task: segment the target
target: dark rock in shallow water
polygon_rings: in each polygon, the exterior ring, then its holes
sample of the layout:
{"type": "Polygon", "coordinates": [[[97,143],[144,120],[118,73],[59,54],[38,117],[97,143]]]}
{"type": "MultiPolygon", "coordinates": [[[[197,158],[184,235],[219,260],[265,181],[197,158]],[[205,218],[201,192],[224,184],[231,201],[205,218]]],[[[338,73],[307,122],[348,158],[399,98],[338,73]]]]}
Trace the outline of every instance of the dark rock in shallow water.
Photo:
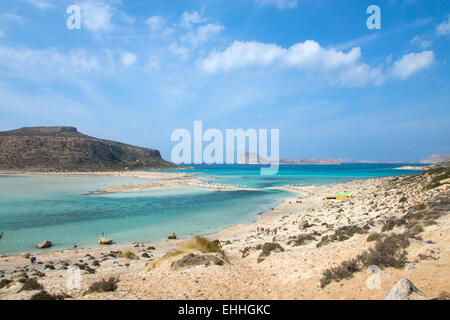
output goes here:
{"type": "Polygon", "coordinates": [[[52,242],[47,240],[42,242],[41,242],[37,244],[37,248],[41,249],[48,248],[52,247],[52,242]]]}

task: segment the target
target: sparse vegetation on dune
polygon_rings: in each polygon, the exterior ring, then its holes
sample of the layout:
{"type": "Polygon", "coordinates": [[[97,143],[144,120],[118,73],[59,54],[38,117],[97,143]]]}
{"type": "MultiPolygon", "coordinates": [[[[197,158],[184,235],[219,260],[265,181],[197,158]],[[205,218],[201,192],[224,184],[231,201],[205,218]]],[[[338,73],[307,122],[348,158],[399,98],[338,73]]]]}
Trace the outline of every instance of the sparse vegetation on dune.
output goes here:
{"type": "Polygon", "coordinates": [[[444,181],[450,179],[450,161],[446,161],[438,164],[425,171],[423,174],[427,178],[428,182],[425,186],[425,189],[428,190],[434,189],[442,185],[443,184],[447,184],[450,182],[448,181],[444,181]]]}
{"type": "Polygon", "coordinates": [[[375,246],[364,252],[353,259],[342,262],[339,266],[328,269],[323,274],[320,282],[322,288],[334,281],[338,282],[344,279],[351,278],[355,272],[361,271],[365,267],[374,265],[380,268],[390,267],[399,268],[403,268],[406,263],[406,252],[404,249],[409,246],[408,233],[402,234],[392,234],[384,238],[377,239],[375,246]]]}
{"type": "Polygon", "coordinates": [[[111,277],[107,280],[103,279],[99,281],[95,282],[90,285],[88,290],[84,293],[86,294],[84,295],[97,292],[98,293],[108,292],[112,292],[116,290],[117,288],[117,284],[120,280],[116,277],[111,277]]]}
{"type": "Polygon", "coordinates": [[[383,234],[378,233],[374,233],[370,235],[367,238],[367,242],[370,242],[375,241],[382,238],[383,234]]]}
{"type": "Polygon", "coordinates": [[[119,258],[124,258],[132,260],[138,259],[138,257],[133,252],[129,251],[124,251],[126,252],[121,252],[116,256],[119,258]]]}
{"type": "Polygon", "coordinates": [[[196,236],[186,240],[181,243],[178,248],[169,251],[161,258],[146,265],[146,272],[151,271],[163,262],[173,257],[183,254],[187,253],[191,253],[197,251],[204,253],[217,253],[226,259],[224,251],[221,248],[219,240],[212,241],[200,236],[196,236]]]}
{"type": "Polygon", "coordinates": [[[72,297],[66,294],[61,294],[55,295],[51,294],[44,290],[41,290],[41,291],[31,296],[30,300],[64,300],[67,298],[72,298],[72,297]]]}
{"type": "Polygon", "coordinates": [[[24,291],[40,290],[44,288],[43,287],[37,280],[33,279],[28,279],[23,285],[19,292],[24,291]]]}

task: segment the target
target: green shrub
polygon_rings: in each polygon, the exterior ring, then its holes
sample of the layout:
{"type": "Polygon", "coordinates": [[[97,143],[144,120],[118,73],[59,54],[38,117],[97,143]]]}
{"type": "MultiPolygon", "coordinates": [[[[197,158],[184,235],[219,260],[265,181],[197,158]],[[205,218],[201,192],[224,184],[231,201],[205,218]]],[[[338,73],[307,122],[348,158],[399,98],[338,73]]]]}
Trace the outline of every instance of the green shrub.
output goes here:
{"type": "Polygon", "coordinates": [[[370,235],[367,238],[367,242],[370,242],[375,241],[379,239],[381,239],[381,238],[383,235],[379,233],[374,233],[370,235]]]}

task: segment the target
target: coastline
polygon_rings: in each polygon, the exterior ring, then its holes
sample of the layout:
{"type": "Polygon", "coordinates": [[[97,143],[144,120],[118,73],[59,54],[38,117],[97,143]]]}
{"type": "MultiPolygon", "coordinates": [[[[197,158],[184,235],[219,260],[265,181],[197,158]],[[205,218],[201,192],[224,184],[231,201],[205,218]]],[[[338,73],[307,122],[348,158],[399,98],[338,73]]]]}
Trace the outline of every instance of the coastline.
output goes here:
{"type": "MultiPolygon", "coordinates": [[[[145,264],[161,257],[168,251],[177,247],[184,239],[149,243],[106,246],[90,249],[66,250],[37,254],[38,261],[56,266],[56,270],[45,270],[46,276],[38,279],[50,293],[66,292],[76,299],[281,299],[380,299],[399,277],[406,276],[430,297],[435,297],[442,291],[450,291],[447,270],[450,264],[450,232],[448,216],[444,215],[436,220],[436,224],[424,225],[423,240],[414,240],[408,250],[409,266],[402,270],[387,268],[382,271],[383,283],[379,290],[369,290],[365,282],[369,274],[362,272],[347,280],[330,284],[324,289],[319,284],[321,275],[324,270],[354,256],[371,247],[372,243],[365,241],[369,234],[380,233],[387,219],[400,215],[421,203],[429,203],[430,199],[443,196],[448,198],[449,190],[448,185],[416,195],[418,186],[409,182],[421,179],[418,183],[427,183],[419,176],[399,176],[380,178],[358,179],[342,183],[316,186],[290,187],[297,194],[284,200],[279,206],[260,214],[254,223],[234,225],[204,236],[211,240],[219,239],[230,262],[223,266],[197,266],[177,271],[170,270],[170,263],[182,257],[173,258],[152,271],[144,273],[145,264]],[[82,273],[82,290],[67,290],[65,282],[67,271],[59,268],[59,261],[73,262],[84,261],[89,264],[88,254],[102,261],[93,274],[82,273]],[[276,241],[284,248],[284,252],[273,253],[261,263],[256,262],[259,253],[257,245],[273,241],[272,237],[255,232],[257,226],[279,229],[276,241]],[[366,226],[370,229],[364,234],[355,234],[345,241],[332,242],[322,247],[317,247],[323,235],[331,234],[344,226],[366,226]],[[112,275],[120,277],[119,291],[108,293],[94,293],[84,296],[83,292],[92,282],[112,275]],[[325,202],[324,197],[339,191],[352,191],[355,197],[345,202],[325,202]],[[133,251],[141,260],[130,260],[118,258],[109,258],[103,261],[104,257],[116,251],[133,251]],[[310,234],[316,239],[299,246],[288,244],[300,234],[310,234]],[[430,250],[439,253],[438,258],[420,259],[430,250]],[[150,258],[142,257],[146,252],[150,258]],[[402,197],[408,198],[404,203],[402,197]],[[250,253],[244,257],[246,250],[250,253]]],[[[9,256],[0,260],[4,276],[13,276],[14,271],[30,269],[28,260],[20,256],[9,256]]],[[[27,299],[31,293],[25,292],[17,293],[18,284],[13,283],[7,289],[0,289],[0,299],[27,299]]],[[[405,230],[400,226],[384,233],[388,234],[405,230]]]]}
{"type": "MultiPolygon", "coordinates": [[[[161,177],[161,172],[151,172],[131,171],[129,172],[72,172],[56,173],[30,172],[10,173],[7,175],[18,176],[56,176],[60,177],[69,176],[112,176],[133,177],[145,179],[157,179],[155,183],[138,185],[120,185],[87,193],[87,195],[99,195],[125,192],[155,190],[179,186],[198,188],[215,191],[255,190],[260,190],[255,188],[238,188],[222,185],[218,186],[200,184],[205,178],[191,178],[195,174],[185,173],[170,173],[163,172],[161,177]]],[[[277,210],[277,208],[293,198],[290,197],[280,199],[279,204],[265,211],[258,212],[256,215],[256,220],[245,224],[235,224],[222,227],[221,230],[210,233],[199,233],[200,236],[212,237],[217,236],[223,233],[227,234],[236,227],[243,226],[248,226],[257,223],[264,217],[273,213],[272,209],[277,210]]],[[[77,247],[78,253],[96,251],[109,250],[116,251],[123,250],[129,247],[130,243],[114,243],[111,245],[99,245],[96,247],[77,247]]],[[[167,248],[169,250],[188,238],[180,238],[176,240],[166,240],[146,242],[139,242],[141,245],[167,248]]],[[[37,252],[31,254],[36,257],[60,253],[65,254],[76,250],[70,247],[61,249],[41,249],[37,252]]],[[[288,186],[265,188],[268,189],[277,189],[300,194],[300,191],[288,186]]],[[[21,257],[25,252],[10,254],[4,254],[0,253],[0,258],[6,258],[21,257]]],[[[0,176],[5,173],[0,172],[0,176]]]]}

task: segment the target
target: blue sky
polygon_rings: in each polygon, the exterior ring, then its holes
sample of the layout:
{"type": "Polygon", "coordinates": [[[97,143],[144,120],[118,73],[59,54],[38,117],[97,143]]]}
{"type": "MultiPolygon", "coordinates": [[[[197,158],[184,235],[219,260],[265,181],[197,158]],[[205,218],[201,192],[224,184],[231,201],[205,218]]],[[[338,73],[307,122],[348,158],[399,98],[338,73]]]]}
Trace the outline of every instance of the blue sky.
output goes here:
{"type": "Polygon", "coordinates": [[[245,1],[217,0],[200,1],[118,0],[105,1],[69,0],[9,0],[0,2],[0,131],[26,126],[55,125],[71,125],[90,135],[158,149],[168,160],[174,143],[170,141],[171,132],[178,128],[192,129],[194,120],[202,120],[204,128],[280,129],[280,155],[284,158],[314,158],[319,157],[379,160],[420,160],[432,154],[450,153],[450,98],[449,94],[450,0],[391,0],[383,1],[345,0],[249,0],[245,1]],[[369,30],[366,25],[368,6],[373,4],[381,7],[381,30],[369,30]],[[78,4],[82,9],[80,30],[68,30],[66,8],[78,4]]]}

